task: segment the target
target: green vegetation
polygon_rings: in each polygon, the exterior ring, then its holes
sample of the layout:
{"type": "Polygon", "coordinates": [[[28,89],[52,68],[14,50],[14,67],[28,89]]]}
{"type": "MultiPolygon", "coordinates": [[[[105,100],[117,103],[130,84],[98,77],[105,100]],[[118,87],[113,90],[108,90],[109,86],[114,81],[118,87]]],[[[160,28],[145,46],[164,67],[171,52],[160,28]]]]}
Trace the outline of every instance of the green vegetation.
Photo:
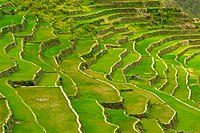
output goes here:
{"type": "Polygon", "coordinates": [[[18,91],[19,94],[24,100],[33,110],[38,117],[39,122],[43,125],[46,130],[46,131],[53,132],[61,132],[70,128],[72,133],[77,132],[78,125],[77,125],[75,116],[69,107],[67,102],[60,91],[59,88],[50,88],[46,87],[46,88],[37,87],[33,87],[31,88],[19,88],[18,91]],[[51,110],[51,112],[48,111],[51,110]],[[58,124],[61,123],[63,124],[58,124]],[[28,96],[27,94],[28,92],[28,96]],[[56,122],[55,120],[56,118],[56,122]]]}
{"type": "Polygon", "coordinates": [[[142,121],[142,125],[143,127],[145,132],[147,133],[151,133],[155,132],[158,133],[162,133],[162,131],[160,127],[158,125],[156,121],[152,120],[142,120],[141,123],[142,121]]]}
{"type": "MultiPolygon", "coordinates": [[[[33,133],[51,132],[61,133],[65,132],[74,133],[78,132],[81,133],[110,133],[114,132],[131,133],[139,132],[150,133],[155,133],[164,132],[168,133],[183,132],[200,132],[199,124],[200,116],[200,83],[200,71],[199,67],[200,51],[200,37],[199,22],[195,19],[183,12],[175,0],[114,0],[110,1],[106,0],[46,0],[37,1],[29,0],[25,1],[21,0],[2,0],[0,4],[0,109],[0,132],[11,133],[24,133],[28,132],[33,133]]],[[[181,3],[188,5],[187,0],[181,3]]]]}
{"type": "Polygon", "coordinates": [[[180,0],[176,0],[185,11],[186,9],[187,13],[188,13],[194,17],[200,17],[200,15],[199,11],[200,11],[198,7],[199,3],[200,4],[198,0],[186,0],[182,1],[180,0]]]}

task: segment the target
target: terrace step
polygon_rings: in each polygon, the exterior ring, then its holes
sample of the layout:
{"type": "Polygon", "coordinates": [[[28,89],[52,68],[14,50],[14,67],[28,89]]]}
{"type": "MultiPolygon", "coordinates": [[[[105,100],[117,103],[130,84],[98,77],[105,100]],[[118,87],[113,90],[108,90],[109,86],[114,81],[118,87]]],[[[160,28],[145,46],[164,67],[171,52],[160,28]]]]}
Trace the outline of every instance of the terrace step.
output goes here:
{"type": "Polygon", "coordinates": [[[163,131],[163,129],[158,125],[157,121],[153,120],[141,120],[141,123],[144,131],[148,133],[154,132],[158,133],[162,133],[163,131]]]}
{"type": "Polygon", "coordinates": [[[10,106],[9,108],[8,102],[4,96],[0,93],[0,126],[1,126],[0,130],[1,132],[5,132],[5,130],[7,131],[12,130],[13,127],[8,125],[9,122],[12,114],[11,111],[10,106]]]}
{"type": "Polygon", "coordinates": [[[110,68],[118,59],[119,61],[119,57],[115,55],[119,55],[123,50],[122,48],[118,49],[120,48],[116,48],[114,49],[108,49],[108,53],[106,54],[102,57],[97,60],[96,64],[92,65],[91,68],[91,69],[96,71],[105,73],[109,73],[110,68]],[[112,60],[114,61],[109,61],[108,63],[108,61],[110,58],[111,55],[113,58],[116,58],[112,60]],[[100,69],[99,67],[100,65],[100,69]]]}
{"type": "Polygon", "coordinates": [[[30,108],[29,107],[17,93],[16,89],[12,89],[9,85],[8,87],[7,80],[9,79],[5,79],[1,80],[1,85],[0,83],[1,88],[5,88],[3,89],[1,89],[1,93],[5,96],[9,103],[10,108],[12,109],[12,113],[14,117],[14,118],[11,119],[11,126],[15,126],[10,130],[15,131],[17,131],[17,128],[20,128],[20,131],[24,132],[29,131],[40,132],[44,132],[44,131],[40,126],[37,121],[37,120],[34,115],[34,114],[30,108]],[[16,108],[16,103],[19,106],[17,107],[16,108]],[[17,125],[15,124],[18,123],[17,125]]]}
{"type": "Polygon", "coordinates": [[[33,110],[37,116],[40,121],[39,121],[44,128],[48,131],[53,132],[62,132],[63,130],[68,131],[72,133],[74,132],[78,132],[78,123],[77,123],[75,114],[73,113],[71,107],[67,104],[69,104],[65,98],[58,87],[24,87],[22,88],[18,88],[17,90],[19,94],[24,100],[33,110]],[[61,115],[64,119],[60,119],[61,115]],[[47,119],[50,122],[46,122],[47,119]],[[62,124],[66,124],[63,127],[62,124]],[[53,125],[54,128],[52,128],[52,123],[53,125]]]}
{"type": "MultiPolygon", "coordinates": [[[[10,31],[14,32],[16,44],[9,44],[0,48],[4,51],[9,60],[11,56],[18,65],[19,69],[11,74],[3,78],[0,84],[0,93],[5,95],[12,109],[17,123],[13,128],[13,132],[17,132],[19,128],[23,132],[31,131],[34,132],[63,132],[61,131],[73,132],[163,132],[173,129],[177,131],[199,132],[198,125],[199,116],[198,102],[200,101],[199,96],[199,71],[198,67],[199,51],[199,43],[198,39],[200,36],[190,17],[186,15],[179,9],[167,6],[163,8],[160,2],[156,0],[136,0],[132,1],[128,0],[115,0],[111,1],[105,0],[97,0],[90,8],[91,12],[75,11],[69,11],[70,15],[59,21],[64,21],[67,19],[74,19],[74,25],[78,30],[72,31],[68,31],[64,34],[58,33],[51,27],[54,23],[42,23],[32,16],[11,15],[3,13],[0,17],[0,41],[5,38],[10,31]],[[30,87],[25,86],[14,89],[8,86],[11,81],[20,84],[21,79],[25,85],[31,80],[32,85],[39,85],[30,87]],[[82,34],[88,25],[95,29],[88,35],[82,34]],[[183,94],[186,88],[190,96],[183,94]],[[169,16],[175,22],[168,22],[169,16]],[[112,81],[105,79],[105,73],[112,81]],[[61,114],[66,119],[60,119],[61,114]],[[179,89],[184,86],[183,92],[179,89]],[[6,19],[5,24],[1,22],[6,19]]],[[[9,9],[4,11],[10,13],[9,9]]],[[[1,11],[1,1],[0,3],[0,13],[1,11]]]]}
{"type": "Polygon", "coordinates": [[[1,47],[0,45],[1,53],[1,58],[0,65],[1,63],[0,77],[2,78],[7,76],[18,70],[18,64],[7,54],[9,51],[10,50],[14,47],[16,46],[15,37],[14,39],[13,34],[9,33],[8,33],[6,34],[5,34],[3,38],[0,39],[0,41],[1,47]]]}
{"type": "Polygon", "coordinates": [[[24,28],[26,24],[26,20],[24,16],[20,15],[12,15],[7,14],[3,15],[0,19],[0,38],[2,38],[3,34],[4,34],[8,32],[16,32],[24,30],[24,28]],[[2,22],[3,21],[5,22],[2,22]]]}
{"type": "Polygon", "coordinates": [[[135,117],[141,119],[146,117],[146,113],[148,113],[149,108],[150,104],[150,100],[146,97],[140,94],[136,93],[132,91],[128,92],[125,92],[121,93],[121,94],[124,99],[124,103],[127,114],[127,115],[135,117]]]}
{"type": "Polygon", "coordinates": [[[58,78],[58,74],[56,73],[44,73],[44,75],[40,80],[37,85],[38,86],[54,86],[57,84],[55,84],[58,78]]]}
{"type": "Polygon", "coordinates": [[[96,3],[100,3],[102,4],[97,4],[90,6],[91,8],[98,9],[113,8],[129,7],[148,7],[146,6],[151,7],[155,7],[160,6],[160,3],[157,1],[104,1],[106,2],[102,1],[96,1],[96,3]]]}
{"type": "Polygon", "coordinates": [[[167,105],[165,104],[154,104],[156,105],[151,105],[151,109],[150,107],[148,117],[151,119],[159,120],[159,121],[161,124],[162,125],[166,128],[169,129],[171,128],[172,130],[176,125],[177,121],[176,120],[176,116],[174,115],[177,115],[175,111],[167,105]]]}
{"type": "Polygon", "coordinates": [[[136,121],[136,119],[131,117],[127,116],[123,110],[105,110],[105,114],[107,115],[107,121],[117,125],[119,126],[119,131],[123,132],[127,132],[138,133],[133,129],[133,125],[136,121]]]}

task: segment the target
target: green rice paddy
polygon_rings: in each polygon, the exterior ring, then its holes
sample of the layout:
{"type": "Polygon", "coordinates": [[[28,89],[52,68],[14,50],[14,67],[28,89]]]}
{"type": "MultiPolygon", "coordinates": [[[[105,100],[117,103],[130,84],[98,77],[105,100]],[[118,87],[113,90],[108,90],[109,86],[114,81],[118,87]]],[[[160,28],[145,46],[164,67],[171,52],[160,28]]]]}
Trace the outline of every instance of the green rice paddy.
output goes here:
{"type": "Polygon", "coordinates": [[[172,7],[168,5],[166,0],[119,0],[105,1],[97,0],[94,2],[84,1],[88,4],[78,3],[74,1],[73,5],[65,5],[54,4],[55,10],[49,13],[46,6],[41,8],[42,16],[20,5],[11,4],[5,0],[0,3],[0,103],[0,132],[5,133],[77,133],[151,133],[200,132],[199,122],[200,120],[200,71],[199,66],[200,54],[199,50],[200,42],[199,26],[195,25],[194,21],[189,15],[185,15],[178,7],[172,7]],[[71,8],[76,5],[78,8],[71,8]]]}

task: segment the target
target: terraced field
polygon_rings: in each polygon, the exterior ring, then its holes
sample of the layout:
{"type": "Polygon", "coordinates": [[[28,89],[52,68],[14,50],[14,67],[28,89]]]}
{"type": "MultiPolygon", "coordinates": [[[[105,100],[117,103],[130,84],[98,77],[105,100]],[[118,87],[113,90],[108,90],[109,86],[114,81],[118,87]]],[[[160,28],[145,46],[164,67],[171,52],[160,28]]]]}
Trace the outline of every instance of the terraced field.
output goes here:
{"type": "Polygon", "coordinates": [[[61,133],[84,133],[110,133],[114,132],[131,133],[160,133],[164,132],[168,133],[183,132],[200,132],[200,75],[200,35],[198,23],[179,8],[168,5],[165,0],[114,0],[110,1],[104,0],[96,0],[94,3],[88,6],[89,12],[72,11],[62,20],[74,20],[71,24],[77,31],[73,32],[69,26],[69,31],[58,31],[51,22],[39,19],[34,15],[29,15],[25,12],[16,11],[17,7],[8,2],[0,2],[0,105],[0,132],[7,133],[13,132],[18,133],[38,133],[42,132],[61,133]],[[92,26],[92,30],[86,26],[92,26]]]}

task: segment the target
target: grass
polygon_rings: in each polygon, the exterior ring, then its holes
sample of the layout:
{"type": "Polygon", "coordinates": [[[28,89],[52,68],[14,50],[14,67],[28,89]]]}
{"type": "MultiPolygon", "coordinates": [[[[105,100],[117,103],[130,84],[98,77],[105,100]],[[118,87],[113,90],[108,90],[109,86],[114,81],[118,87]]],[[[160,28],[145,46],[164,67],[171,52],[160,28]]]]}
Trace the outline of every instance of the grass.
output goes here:
{"type": "Polygon", "coordinates": [[[40,27],[36,30],[38,31],[36,32],[34,40],[30,41],[33,42],[44,42],[48,40],[49,39],[56,38],[56,36],[53,32],[53,28],[47,27],[40,27]]]}
{"type": "Polygon", "coordinates": [[[186,72],[182,69],[184,68],[178,67],[176,67],[176,68],[178,72],[178,84],[180,85],[177,90],[176,90],[174,95],[180,99],[187,99],[189,95],[189,90],[187,89],[186,82],[186,72]]]}
{"type": "Polygon", "coordinates": [[[9,101],[9,105],[12,110],[12,114],[16,120],[17,119],[19,122],[19,124],[15,125],[13,129],[13,132],[32,132],[30,133],[39,132],[43,132],[41,128],[39,126],[35,121],[33,115],[27,106],[23,103],[21,98],[17,95],[16,90],[13,89],[9,87],[6,83],[6,81],[8,80],[4,79],[2,81],[1,79],[0,89],[1,87],[0,91],[7,99],[9,101]]]}
{"type": "Polygon", "coordinates": [[[176,86],[177,85],[176,82],[176,71],[170,64],[168,67],[169,72],[167,73],[167,77],[169,84],[166,88],[165,87],[163,91],[169,94],[171,94],[176,86]]]}
{"type": "Polygon", "coordinates": [[[198,70],[199,70],[199,64],[200,66],[199,61],[200,55],[196,55],[198,56],[194,56],[196,57],[192,59],[187,63],[188,67],[198,70]]]}
{"type": "Polygon", "coordinates": [[[126,108],[127,113],[130,114],[140,114],[144,113],[146,106],[147,102],[147,98],[140,94],[132,92],[124,92],[126,93],[121,93],[121,94],[124,99],[124,104],[126,108]]]}
{"type": "Polygon", "coordinates": [[[184,63],[185,59],[189,56],[196,52],[198,52],[198,49],[194,49],[190,50],[184,53],[184,55],[182,55],[182,56],[178,58],[178,60],[181,64],[185,66],[184,63]]]}
{"type": "Polygon", "coordinates": [[[156,42],[162,39],[163,38],[164,38],[168,36],[172,36],[170,35],[166,35],[168,34],[164,35],[161,35],[150,38],[145,39],[137,43],[136,44],[135,48],[137,52],[138,51],[141,55],[147,55],[147,53],[145,49],[151,44],[151,43],[156,42]]]}
{"type": "Polygon", "coordinates": [[[158,133],[162,133],[162,132],[161,128],[160,128],[155,120],[141,120],[141,122],[145,132],[148,133],[156,133],[154,132],[158,133]]]}
{"type": "Polygon", "coordinates": [[[61,43],[61,45],[54,46],[50,47],[44,51],[44,55],[47,56],[54,56],[59,53],[59,51],[65,48],[68,48],[70,46],[69,37],[68,35],[62,34],[57,34],[57,36],[58,38],[61,43]]]}
{"type": "Polygon", "coordinates": [[[46,71],[51,71],[49,72],[53,71],[51,67],[50,67],[46,64],[40,59],[39,58],[38,56],[39,46],[41,44],[37,43],[26,43],[26,45],[24,49],[25,49],[25,52],[24,59],[33,63],[37,65],[42,68],[42,69],[46,71]]]}
{"type": "Polygon", "coordinates": [[[136,133],[136,131],[134,131],[133,126],[133,125],[136,121],[136,119],[134,118],[129,117],[126,115],[125,115],[123,110],[106,110],[105,113],[107,114],[108,122],[118,125],[121,132],[126,133],[136,133]]]}
{"type": "Polygon", "coordinates": [[[155,67],[154,68],[158,74],[160,78],[158,82],[159,83],[157,83],[153,86],[156,86],[158,88],[162,86],[162,85],[165,81],[165,76],[164,72],[166,68],[164,64],[161,60],[156,59],[155,62],[155,67]]]}
{"type": "Polygon", "coordinates": [[[171,119],[174,114],[174,111],[164,104],[154,104],[156,105],[152,105],[152,107],[150,109],[149,117],[152,119],[158,120],[162,123],[168,123],[170,119],[171,119]]]}
{"type": "Polygon", "coordinates": [[[82,55],[82,53],[87,53],[89,51],[93,44],[97,43],[95,42],[97,41],[93,40],[88,39],[86,42],[86,38],[88,38],[90,37],[85,36],[87,37],[85,37],[78,41],[77,45],[76,46],[76,52],[78,55],[82,55]]]}
{"type": "Polygon", "coordinates": [[[77,88],[76,90],[75,86],[69,77],[65,76],[66,75],[61,75],[62,81],[63,82],[62,86],[65,92],[68,96],[73,96],[76,94],[77,88]]]}
{"type": "Polygon", "coordinates": [[[76,75],[81,73],[68,73],[69,76],[74,79],[74,80],[78,87],[80,93],[80,97],[84,97],[92,99],[96,99],[102,102],[102,101],[107,102],[113,102],[120,101],[120,97],[118,95],[117,91],[115,90],[110,86],[106,84],[99,82],[87,77],[87,76],[82,75],[77,77],[76,75]],[[85,89],[86,88],[88,89],[85,89]]]}
{"type": "Polygon", "coordinates": [[[0,45],[1,43],[0,48],[1,49],[0,56],[1,56],[0,63],[0,67],[1,65],[0,71],[2,71],[10,67],[14,66],[14,63],[12,59],[11,61],[11,59],[5,52],[5,46],[6,46],[12,43],[13,41],[12,33],[7,33],[7,35],[6,33],[2,39],[0,39],[0,45]]]}
{"type": "Polygon", "coordinates": [[[67,34],[57,34],[57,36],[59,40],[61,43],[62,44],[67,46],[65,47],[69,47],[69,35],[67,34]]]}
{"type": "Polygon", "coordinates": [[[115,82],[120,82],[118,83],[122,82],[121,83],[125,81],[125,77],[123,75],[122,69],[119,69],[115,70],[113,77],[112,78],[112,80],[115,82]]]}
{"type": "Polygon", "coordinates": [[[24,36],[32,34],[33,31],[32,30],[36,24],[34,21],[28,21],[28,24],[26,26],[24,31],[15,33],[16,36],[24,36]]]}
{"type": "Polygon", "coordinates": [[[5,14],[7,15],[2,15],[4,16],[0,17],[1,24],[0,22],[0,29],[6,26],[12,25],[15,24],[21,24],[22,20],[22,16],[20,15],[11,15],[5,14]]]}
{"type": "Polygon", "coordinates": [[[191,92],[192,90],[192,95],[191,99],[194,100],[197,104],[198,102],[199,104],[200,100],[199,94],[200,96],[199,88],[200,90],[199,85],[192,85],[194,86],[190,86],[191,92]]]}
{"type": "MultiPolygon", "coordinates": [[[[79,116],[82,130],[85,132],[97,133],[102,132],[114,132],[119,126],[119,131],[124,133],[135,132],[133,127],[137,119],[131,114],[144,113],[148,119],[140,119],[144,132],[151,133],[157,133],[162,131],[156,120],[166,124],[174,114],[173,109],[177,112],[177,123],[174,131],[166,131],[167,133],[178,132],[200,132],[199,125],[200,115],[199,110],[199,73],[199,55],[190,60],[186,66],[183,60],[198,50],[191,49],[186,52],[176,61],[176,56],[184,49],[189,48],[194,45],[182,46],[162,56],[161,58],[156,55],[160,50],[164,49],[186,39],[190,40],[199,38],[198,27],[190,29],[193,25],[193,22],[181,20],[184,16],[178,11],[172,7],[162,5],[159,7],[148,7],[149,5],[142,0],[146,9],[138,9],[128,12],[129,4],[124,7],[120,5],[112,5],[113,3],[108,4],[114,7],[109,7],[105,9],[90,9],[88,4],[82,5],[81,1],[77,10],[83,9],[83,12],[69,12],[70,15],[54,15],[52,19],[45,10],[45,15],[41,17],[39,12],[39,19],[35,36],[33,40],[23,43],[23,36],[31,34],[37,18],[31,12],[26,16],[27,24],[23,31],[14,33],[15,36],[13,40],[12,33],[5,31],[1,34],[0,45],[1,52],[0,71],[4,70],[14,65],[14,59],[19,66],[18,70],[0,80],[0,92],[5,96],[12,111],[12,115],[16,122],[12,130],[15,133],[24,133],[28,132],[32,133],[43,132],[42,125],[49,132],[78,132],[78,128],[77,117],[71,109],[69,103],[71,102],[72,106],[79,116]],[[120,39],[124,38],[124,33],[133,32],[128,37],[130,41],[121,45],[120,48],[109,48],[107,53],[98,58],[95,63],[89,66],[90,69],[84,70],[79,70],[80,63],[85,61],[80,56],[90,51],[93,45],[98,41],[100,48],[94,52],[91,58],[85,60],[89,62],[104,49],[106,44],[111,44],[116,45],[120,39]],[[40,67],[46,72],[39,82],[38,86],[31,87],[11,88],[7,83],[8,80],[30,80],[40,67]],[[54,57],[62,50],[70,47],[71,42],[69,40],[73,37],[77,38],[75,49],[72,54],[65,56],[62,64],[56,64],[54,57]],[[126,48],[129,53],[122,60],[123,64],[114,71],[113,79],[111,81],[103,77],[109,73],[112,66],[120,59],[119,56],[126,48]],[[105,40],[93,33],[106,29],[113,26],[115,29],[128,27],[126,31],[117,32],[109,31],[105,34],[113,34],[105,40]],[[59,39],[60,45],[49,47],[42,52],[42,57],[39,52],[39,46],[50,39],[59,39]],[[126,110],[121,110],[109,109],[100,105],[103,102],[109,103],[122,102],[126,110]],[[175,36],[184,36],[174,38],[153,49],[149,54],[146,50],[151,44],[167,37],[172,37],[175,36]],[[142,62],[128,71],[124,77],[122,71],[127,65],[139,59],[139,54],[142,54],[142,62]],[[174,23],[160,24],[160,19],[166,20],[177,15],[177,19],[183,27],[179,28],[179,24],[175,25],[174,23]],[[188,98],[189,91],[186,85],[186,73],[182,66],[190,73],[188,84],[192,92],[191,101],[188,98]],[[155,76],[157,71],[160,78],[157,83],[151,86],[149,84],[149,79],[155,76]],[[5,47],[15,40],[17,45],[5,54],[5,47]],[[64,33],[56,29],[56,25],[61,22],[64,29],[73,29],[64,33]],[[136,19],[131,22],[120,22],[126,17],[134,18],[141,17],[141,20],[136,19]],[[156,89],[163,85],[168,80],[168,85],[161,90],[156,89]],[[74,18],[75,22],[71,25],[67,18],[74,18]],[[106,12],[117,6],[121,8],[114,11],[106,12]],[[171,94],[176,86],[178,81],[179,86],[173,95],[171,94]],[[132,79],[129,77],[137,75],[142,79],[132,79]],[[145,112],[147,101],[150,105],[148,107],[149,111],[145,112]],[[88,17],[81,20],[75,20],[79,17],[88,17]],[[155,59],[155,63],[152,69],[152,59],[155,59]],[[169,69],[165,76],[166,64],[169,69]],[[21,59],[20,54],[23,50],[23,55],[21,59]],[[177,80],[176,77],[176,68],[178,72],[177,80]],[[166,16],[169,12],[173,16],[166,16]],[[74,26],[79,29],[73,31],[74,26]],[[133,50],[134,43],[136,51],[133,50]],[[55,86],[62,85],[62,88],[55,86]],[[116,15],[121,15],[118,17],[113,17],[116,15]],[[179,32],[184,30],[184,34],[179,32]],[[92,15],[97,14],[97,16],[92,15]]],[[[15,15],[8,15],[9,13],[2,15],[0,19],[0,28],[14,24],[20,24],[22,21],[22,15],[27,13],[27,11],[20,11],[21,7],[13,7],[0,9],[1,11],[12,12],[12,9],[17,9],[18,13],[15,15]]],[[[8,112],[4,99],[0,99],[0,126],[4,122],[8,112]]],[[[95,3],[89,3],[94,6],[101,5],[102,7],[106,4],[99,4],[95,3]]],[[[41,3],[43,7],[47,7],[48,3],[41,3]]],[[[72,7],[78,3],[75,2],[71,5],[64,5],[72,7]]],[[[137,7],[138,0],[134,0],[135,6],[137,7]]],[[[59,6],[58,12],[63,9],[59,6]]],[[[71,11],[71,9],[67,9],[66,12],[71,11]]],[[[58,11],[56,6],[55,11],[58,11]]]]}
{"type": "Polygon", "coordinates": [[[55,86],[55,82],[56,82],[58,78],[58,74],[56,73],[45,73],[43,78],[42,76],[42,79],[39,81],[38,86],[55,86]]]}
{"type": "Polygon", "coordinates": [[[178,131],[196,131],[200,131],[197,124],[199,119],[200,119],[199,115],[199,111],[196,110],[178,101],[171,96],[167,94],[160,91],[158,91],[149,87],[148,87],[143,84],[138,84],[138,86],[153,93],[162,98],[163,102],[164,101],[177,112],[178,115],[177,118],[178,121],[176,129],[178,131]],[[187,123],[184,122],[187,121],[187,123]],[[192,118],[194,119],[191,119],[192,118]]]}
{"type": "Polygon", "coordinates": [[[36,66],[31,63],[24,60],[20,58],[20,55],[19,55],[22,49],[21,50],[22,44],[22,39],[20,38],[16,38],[16,40],[17,46],[9,51],[8,55],[13,58],[17,61],[17,65],[18,64],[20,69],[18,69],[16,73],[13,73],[13,74],[8,77],[13,79],[11,80],[31,80],[36,72],[39,70],[39,67],[36,66]]]}
{"type": "Polygon", "coordinates": [[[67,74],[68,75],[73,79],[77,86],[79,90],[80,96],[81,97],[93,99],[95,99],[101,102],[103,101],[106,102],[115,102],[120,100],[120,98],[118,95],[116,90],[115,90],[110,86],[106,84],[88,77],[87,76],[82,74],[81,72],[77,71],[77,68],[79,64],[80,60],[80,59],[73,56],[70,56],[65,59],[65,60],[61,65],[63,69],[67,74]],[[72,59],[74,60],[71,60],[72,59]],[[77,76],[78,75],[80,76],[77,76]]]}
{"type": "Polygon", "coordinates": [[[90,67],[91,69],[98,72],[109,73],[110,69],[110,68],[113,64],[119,60],[119,56],[123,51],[123,49],[119,48],[121,49],[114,48],[116,49],[108,49],[108,53],[104,55],[105,56],[99,58],[95,64],[90,67]],[[112,57],[112,60],[110,60],[110,57],[112,57]]]}
{"type": "Polygon", "coordinates": [[[148,56],[144,56],[141,63],[128,71],[126,75],[130,76],[134,75],[138,75],[142,78],[149,79],[154,76],[154,72],[151,67],[152,62],[152,58],[148,56]]]}
{"type": "Polygon", "coordinates": [[[102,108],[97,104],[95,100],[89,99],[85,99],[79,98],[81,99],[72,99],[71,101],[73,106],[79,115],[80,116],[80,120],[82,124],[84,131],[87,132],[97,133],[102,132],[106,133],[115,132],[113,131],[117,128],[114,126],[109,124],[104,121],[104,116],[102,114],[102,108]],[[90,110],[91,109],[93,110],[90,110]]]}
{"type": "Polygon", "coordinates": [[[137,53],[133,52],[129,52],[127,56],[122,59],[123,63],[121,67],[115,71],[113,77],[113,81],[118,82],[123,82],[124,80],[124,79],[122,72],[123,67],[124,68],[129,64],[130,64],[135,61],[139,58],[139,55],[137,53]]]}
{"type": "MultiPolygon", "coordinates": [[[[164,72],[166,68],[165,64],[163,62],[157,55],[159,51],[160,50],[164,48],[174,44],[175,43],[179,41],[180,40],[172,40],[174,41],[170,41],[165,43],[160,46],[153,48],[153,50],[149,53],[154,57],[155,61],[155,68],[154,68],[158,73],[159,77],[161,78],[154,86],[157,88],[161,87],[162,85],[165,81],[165,76],[164,72]]],[[[168,69],[170,69],[170,67],[168,64],[168,69]]],[[[168,80],[171,80],[170,78],[168,77],[168,80]]],[[[174,88],[172,87],[171,86],[170,84],[170,87],[171,88],[174,88]]],[[[168,73],[167,76],[169,76],[168,74],[170,73],[168,73]]],[[[169,82],[171,81],[167,81],[169,82]]],[[[170,93],[169,91],[168,93],[170,93]]]]}
{"type": "MultiPolygon", "coordinates": [[[[0,99],[0,126],[3,127],[2,126],[5,122],[9,114],[9,113],[8,109],[6,105],[6,101],[4,99],[0,99]]],[[[2,127],[1,129],[0,127],[0,132],[2,129],[2,127]]]]}
{"type": "Polygon", "coordinates": [[[39,123],[49,132],[60,132],[65,131],[70,132],[72,133],[77,132],[78,126],[77,121],[76,123],[76,118],[72,111],[69,107],[67,101],[61,92],[59,88],[53,87],[55,88],[42,87],[44,88],[30,87],[28,88],[21,88],[17,89],[19,94],[24,100],[32,109],[35,113],[37,115],[39,123]]]}
{"type": "Polygon", "coordinates": [[[136,87],[131,84],[127,84],[126,87],[129,87],[127,88],[132,89],[136,92],[140,94],[145,96],[146,97],[150,99],[150,103],[153,104],[162,104],[163,102],[157,97],[158,96],[150,92],[143,89],[139,88],[136,87]]]}

